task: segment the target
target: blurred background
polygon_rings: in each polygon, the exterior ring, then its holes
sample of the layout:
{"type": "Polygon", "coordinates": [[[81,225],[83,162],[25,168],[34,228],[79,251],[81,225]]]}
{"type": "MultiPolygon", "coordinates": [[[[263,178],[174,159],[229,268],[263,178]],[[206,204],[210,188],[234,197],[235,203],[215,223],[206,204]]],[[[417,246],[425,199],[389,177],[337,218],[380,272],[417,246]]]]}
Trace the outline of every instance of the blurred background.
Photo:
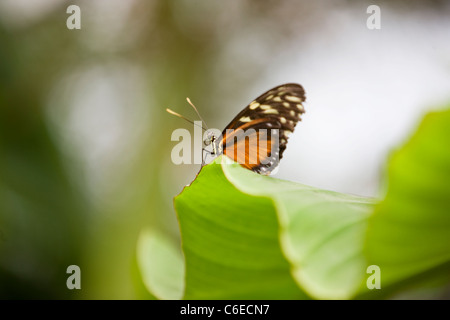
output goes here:
{"type": "Polygon", "coordinates": [[[410,136],[424,113],[450,101],[450,6],[448,1],[343,1],[171,0],[113,0],[57,1],[0,0],[0,298],[121,299],[147,298],[135,262],[136,241],[142,228],[151,227],[177,238],[178,228],[172,200],[197,174],[200,165],[174,165],[171,161],[171,134],[174,129],[186,128],[193,132],[192,125],[165,112],[166,106],[194,120],[196,116],[184,99],[190,97],[210,127],[221,129],[244,107],[261,93],[284,82],[302,83],[307,93],[306,113],[292,136],[275,177],[335,191],[383,198],[384,165],[390,152],[410,136]],[[73,263],[81,267],[81,290],[68,290],[66,268],[73,263]],[[68,30],[66,9],[71,3],[81,7],[81,30],[68,30]],[[367,29],[367,6],[377,4],[381,9],[381,30],[367,29]]]}

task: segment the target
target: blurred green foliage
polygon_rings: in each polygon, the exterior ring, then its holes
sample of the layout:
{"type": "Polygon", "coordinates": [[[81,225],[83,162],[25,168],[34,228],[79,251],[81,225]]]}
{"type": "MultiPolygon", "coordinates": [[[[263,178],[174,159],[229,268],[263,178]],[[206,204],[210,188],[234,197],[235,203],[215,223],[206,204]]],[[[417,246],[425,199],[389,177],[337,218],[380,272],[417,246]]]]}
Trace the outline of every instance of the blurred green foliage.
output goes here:
{"type": "Polygon", "coordinates": [[[65,51],[61,48],[68,39],[61,37],[61,41],[49,41],[52,36],[46,31],[53,31],[53,36],[58,37],[59,29],[48,29],[45,24],[36,26],[33,34],[22,32],[12,34],[0,27],[0,191],[0,298],[68,298],[73,293],[64,289],[66,278],[65,269],[75,261],[80,261],[86,227],[86,211],[84,198],[71,184],[64,167],[64,160],[51,138],[44,113],[44,98],[58,67],[57,61],[65,51]]]}
{"type": "Polygon", "coordinates": [[[448,144],[450,140],[450,109],[446,111],[433,112],[426,115],[417,131],[406,144],[394,152],[389,161],[388,172],[388,188],[386,197],[377,207],[369,222],[366,247],[366,253],[369,263],[378,264],[382,270],[384,287],[389,291],[399,291],[399,281],[403,289],[434,280],[434,284],[428,288],[424,297],[435,298],[443,298],[442,287],[447,286],[447,299],[450,280],[450,149],[448,144]]]}

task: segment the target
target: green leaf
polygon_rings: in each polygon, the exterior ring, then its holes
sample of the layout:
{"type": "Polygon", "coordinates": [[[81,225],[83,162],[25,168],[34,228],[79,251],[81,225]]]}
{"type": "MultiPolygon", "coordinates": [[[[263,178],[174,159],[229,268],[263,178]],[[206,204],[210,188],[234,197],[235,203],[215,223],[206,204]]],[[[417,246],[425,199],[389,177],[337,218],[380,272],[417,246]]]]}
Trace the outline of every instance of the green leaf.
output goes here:
{"type": "MultiPolygon", "coordinates": [[[[366,267],[362,251],[362,246],[367,217],[371,210],[372,200],[318,189],[256,174],[235,164],[229,164],[224,161],[221,165],[214,163],[203,168],[196,180],[175,199],[175,207],[179,217],[186,267],[186,299],[222,298],[227,299],[297,299],[309,296],[317,298],[348,298],[358,289],[366,267]]],[[[228,158],[217,158],[219,162],[228,158]]]]}
{"type": "Polygon", "coordinates": [[[380,266],[382,287],[391,285],[403,280],[413,277],[437,267],[446,265],[446,268],[439,268],[443,272],[450,273],[449,267],[450,259],[450,110],[430,113],[425,117],[416,133],[403,147],[394,153],[390,160],[388,170],[388,188],[386,198],[377,207],[369,222],[366,250],[369,263],[380,266]]]}
{"type": "Polygon", "coordinates": [[[141,271],[144,284],[149,292],[151,292],[156,298],[174,300],[181,299],[183,295],[184,285],[184,264],[181,250],[167,237],[158,232],[151,230],[146,230],[141,233],[138,241],[137,250],[137,258],[139,267],[141,271]]]}
{"type": "Polygon", "coordinates": [[[372,209],[373,200],[365,198],[317,189],[303,185],[259,175],[243,169],[236,164],[232,166],[224,166],[224,171],[229,180],[233,182],[236,187],[251,195],[264,195],[273,199],[276,207],[276,213],[280,222],[279,232],[283,251],[291,265],[291,271],[298,285],[302,287],[312,296],[316,298],[338,299],[350,297],[357,289],[366,270],[366,266],[362,250],[362,239],[364,238],[367,218],[372,209]]]}
{"type": "Polygon", "coordinates": [[[175,199],[175,206],[179,219],[186,265],[186,299],[245,299],[251,297],[255,299],[273,299],[306,298],[305,294],[298,288],[290,274],[290,265],[281,252],[278,232],[279,228],[273,201],[266,197],[251,196],[240,191],[227,180],[221,166],[213,163],[203,168],[196,180],[175,199]]]}

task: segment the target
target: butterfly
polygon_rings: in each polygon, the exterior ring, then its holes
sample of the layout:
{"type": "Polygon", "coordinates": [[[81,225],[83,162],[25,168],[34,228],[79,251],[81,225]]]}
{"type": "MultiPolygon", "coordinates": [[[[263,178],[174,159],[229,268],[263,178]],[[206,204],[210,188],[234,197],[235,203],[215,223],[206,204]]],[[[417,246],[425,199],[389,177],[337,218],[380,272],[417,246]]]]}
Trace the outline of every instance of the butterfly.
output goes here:
{"type": "MultiPolygon", "coordinates": [[[[263,175],[268,175],[277,167],[285,149],[289,138],[305,110],[303,104],[305,100],[305,91],[301,85],[293,83],[286,83],[270,89],[249,103],[225,128],[219,137],[210,130],[206,130],[204,145],[211,146],[211,150],[202,149],[215,157],[223,154],[232,159],[243,167],[263,175]]],[[[169,109],[167,111],[192,122],[169,109]]],[[[188,98],[189,102],[203,121],[195,107],[188,98]]]]}

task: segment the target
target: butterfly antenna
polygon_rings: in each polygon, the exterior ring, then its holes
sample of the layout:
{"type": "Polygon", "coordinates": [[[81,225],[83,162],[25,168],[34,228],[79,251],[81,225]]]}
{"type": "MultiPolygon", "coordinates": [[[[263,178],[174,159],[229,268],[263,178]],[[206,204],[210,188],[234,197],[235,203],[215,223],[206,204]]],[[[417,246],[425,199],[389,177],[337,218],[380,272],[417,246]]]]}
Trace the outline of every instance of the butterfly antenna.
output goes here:
{"type": "Polygon", "coordinates": [[[174,111],[168,108],[166,108],[166,111],[171,114],[181,118],[193,124],[194,125],[195,125],[202,128],[202,130],[206,131],[206,129],[199,125],[195,123],[189,119],[174,111]]]}
{"type": "Polygon", "coordinates": [[[188,97],[186,99],[188,103],[192,106],[198,116],[199,117],[206,128],[209,129],[207,125],[206,126],[206,122],[203,119],[195,106],[188,97]]]}

